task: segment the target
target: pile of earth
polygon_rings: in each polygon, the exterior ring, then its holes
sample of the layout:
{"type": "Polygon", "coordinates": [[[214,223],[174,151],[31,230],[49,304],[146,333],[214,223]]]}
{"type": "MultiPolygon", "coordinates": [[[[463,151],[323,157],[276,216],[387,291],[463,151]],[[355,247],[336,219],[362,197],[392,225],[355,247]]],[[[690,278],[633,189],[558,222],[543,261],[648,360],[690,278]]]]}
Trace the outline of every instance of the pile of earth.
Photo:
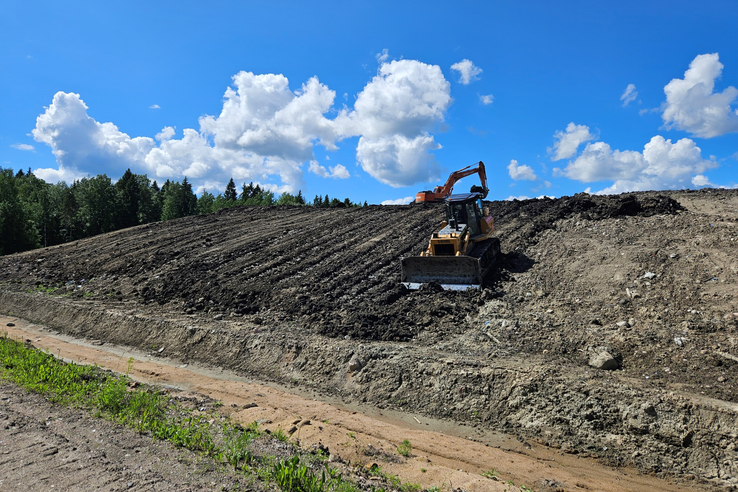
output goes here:
{"type": "Polygon", "coordinates": [[[658,473],[691,474],[732,485],[738,473],[736,446],[738,406],[738,259],[738,190],[704,190],[597,196],[583,194],[555,199],[488,202],[504,252],[481,291],[447,292],[430,287],[410,292],[399,284],[401,257],[419,254],[443,218],[443,205],[378,206],[344,209],[289,207],[228,209],[215,214],[141,226],[64,245],[0,258],[0,299],[6,309],[77,336],[99,338],[140,347],[167,346],[174,357],[196,359],[262,377],[309,386],[381,406],[412,409],[430,415],[519,434],[573,452],[591,454],[658,473]]]}

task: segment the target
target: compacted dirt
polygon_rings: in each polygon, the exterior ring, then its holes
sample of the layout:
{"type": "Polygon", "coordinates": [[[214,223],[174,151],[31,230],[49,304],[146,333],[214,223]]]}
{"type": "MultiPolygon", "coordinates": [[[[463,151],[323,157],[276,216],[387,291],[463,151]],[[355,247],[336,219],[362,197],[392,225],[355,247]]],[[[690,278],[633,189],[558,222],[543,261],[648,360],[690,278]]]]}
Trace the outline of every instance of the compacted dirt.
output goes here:
{"type": "Polygon", "coordinates": [[[430,285],[416,292],[399,285],[400,257],[419,253],[443,217],[443,205],[317,209],[306,207],[241,208],[210,215],[142,226],[64,245],[0,258],[0,311],[37,322],[73,336],[130,346],[176,359],[202,363],[387,410],[407,411],[464,425],[478,431],[500,431],[574,455],[596,457],[607,463],[683,480],[695,478],[719,487],[738,487],[738,346],[738,228],[738,190],[700,190],[597,197],[584,194],[556,199],[489,203],[504,254],[482,291],[442,292],[430,285]]]}

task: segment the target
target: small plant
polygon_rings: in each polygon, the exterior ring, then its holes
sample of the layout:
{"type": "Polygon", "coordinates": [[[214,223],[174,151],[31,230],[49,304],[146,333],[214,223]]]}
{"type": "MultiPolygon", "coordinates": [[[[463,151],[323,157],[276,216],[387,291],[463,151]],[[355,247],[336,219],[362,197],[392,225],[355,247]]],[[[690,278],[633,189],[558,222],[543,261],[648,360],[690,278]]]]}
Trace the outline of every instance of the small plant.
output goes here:
{"type": "Polygon", "coordinates": [[[402,441],[402,443],[398,446],[397,450],[398,454],[399,454],[405,457],[409,457],[411,456],[412,446],[409,440],[406,439],[402,441]]]}
{"type": "Polygon", "coordinates": [[[349,432],[348,435],[348,437],[352,439],[356,439],[355,433],[353,432],[349,432]]]}
{"type": "Polygon", "coordinates": [[[499,480],[498,473],[496,470],[493,469],[480,474],[484,477],[493,480],[497,481],[499,480]]]}
{"type": "Polygon", "coordinates": [[[271,434],[275,439],[276,439],[283,442],[287,442],[289,440],[289,436],[280,428],[271,434]]]}
{"type": "Polygon", "coordinates": [[[426,468],[422,468],[420,469],[421,473],[426,473],[427,471],[427,469],[426,468]]]}

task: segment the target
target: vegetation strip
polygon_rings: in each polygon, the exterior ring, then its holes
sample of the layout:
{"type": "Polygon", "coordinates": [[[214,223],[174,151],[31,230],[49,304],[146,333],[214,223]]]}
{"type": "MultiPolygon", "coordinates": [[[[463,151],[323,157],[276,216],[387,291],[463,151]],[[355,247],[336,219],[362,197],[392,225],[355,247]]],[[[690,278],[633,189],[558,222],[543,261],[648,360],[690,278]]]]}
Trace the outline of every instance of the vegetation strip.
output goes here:
{"type": "Polygon", "coordinates": [[[340,471],[329,467],[326,456],[320,452],[315,455],[303,453],[293,445],[291,458],[278,459],[274,456],[255,456],[249,446],[257,438],[287,441],[289,437],[279,432],[271,436],[259,430],[256,422],[244,427],[215,413],[202,414],[186,408],[163,391],[133,383],[127,374],[120,376],[97,367],[63,362],[49,353],[11,339],[5,335],[0,338],[0,377],[28,390],[40,394],[53,403],[86,409],[99,418],[105,418],[161,440],[166,440],[179,447],[198,452],[219,462],[230,465],[235,472],[247,474],[257,480],[275,484],[281,490],[288,492],[351,492],[359,490],[417,492],[423,490],[441,490],[436,487],[425,489],[416,484],[404,484],[396,477],[382,473],[376,465],[366,473],[387,483],[376,486],[362,487],[342,476],[340,471]]]}

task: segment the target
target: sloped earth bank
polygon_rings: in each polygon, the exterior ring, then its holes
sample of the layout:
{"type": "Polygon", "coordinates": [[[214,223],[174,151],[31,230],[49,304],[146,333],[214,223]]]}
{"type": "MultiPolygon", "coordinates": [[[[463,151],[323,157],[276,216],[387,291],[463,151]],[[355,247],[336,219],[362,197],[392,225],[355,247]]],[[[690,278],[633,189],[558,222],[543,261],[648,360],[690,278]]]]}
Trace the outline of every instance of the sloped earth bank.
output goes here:
{"type": "Polygon", "coordinates": [[[631,465],[649,473],[706,479],[717,486],[738,487],[738,387],[738,298],[738,228],[738,190],[704,190],[687,192],[641,193],[603,197],[580,195],[558,199],[490,203],[504,255],[481,292],[439,292],[431,286],[411,293],[398,285],[400,257],[419,253],[444,214],[441,206],[366,207],[357,209],[269,208],[230,209],[217,214],[143,226],[56,247],[0,258],[1,309],[75,336],[151,350],[181,360],[202,362],[259,378],[310,388],[350,401],[446,419],[480,430],[496,430],[620,466],[631,465]],[[618,366],[613,372],[589,366],[598,359],[618,366]]]}
{"type": "MultiPolygon", "coordinates": [[[[316,400],[316,394],[257,384],[228,371],[210,369],[194,364],[182,364],[162,357],[96,341],[85,341],[52,333],[46,327],[0,316],[0,327],[6,325],[7,336],[49,351],[64,359],[125,372],[135,381],[167,387],[173,398],[198,410],[216,409],[244,425],[257,421],[261,430],[284,431],[304,449],[328,452],[331,464],[364,489],[388,486],[366,473],[374,463],[385,473],[400,477],[404,483],[451,492],[473,492],[526,490],[551,491],[573,490],[675,492],[709,489],[702,480],[682,483],[642,475],[629,468],[612,468],[588,459],[493,432],[482,432],[408,412],[381,411],[362,405],[337,405],[316,400]],[[409,457],[398,454],[397,447],[405,438],[413,445],[409,457]],[[475,433],[479,443],[469,440],[475,433]]],[[[0,400],[7,404],[5,413],[0,412],[0,422],[5,421],[6,438],[0,423],[0,450],[9,456],[0,469],[0,490],[50,490],[50,486],[86,490],[105,484],[105,488],[140,490],[242,490],[261,489],[259,482],[185,450],[173,451],[168,445],[151,441],[101,420],[85,418],[82,411],[51,409],[42,399],[0,383],[0,400]],[[66,470],[62,477],[42,472],[51,465],[66,470]]],[[[279,440],[263,440],[258,451],[282,457],[288,449],[278,449],[279,440]]]]}

